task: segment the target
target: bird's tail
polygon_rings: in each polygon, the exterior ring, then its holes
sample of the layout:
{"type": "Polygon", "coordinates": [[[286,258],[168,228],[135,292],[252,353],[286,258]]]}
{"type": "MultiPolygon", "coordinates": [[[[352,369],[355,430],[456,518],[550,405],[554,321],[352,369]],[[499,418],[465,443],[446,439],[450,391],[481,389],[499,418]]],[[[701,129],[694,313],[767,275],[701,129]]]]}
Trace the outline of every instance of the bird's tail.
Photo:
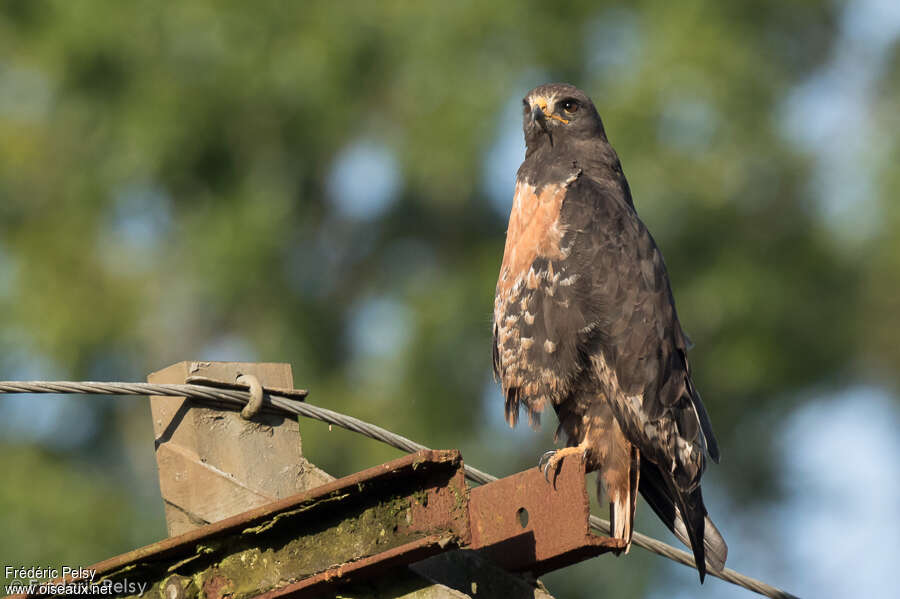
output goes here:
{"type": "Polygon", "coordinates": [[[727,556],[727,545],[716,527],[708,516],[703,501],[700,486],[689,492],[680,491],[671,479],[654,464],[646,460],[641,463],[641,483],[640,492],[654,511],[672,532],[687,546],[692,549],[701,581],[703,582],[707,568],[719,572],[723,569],[727,556]]]}

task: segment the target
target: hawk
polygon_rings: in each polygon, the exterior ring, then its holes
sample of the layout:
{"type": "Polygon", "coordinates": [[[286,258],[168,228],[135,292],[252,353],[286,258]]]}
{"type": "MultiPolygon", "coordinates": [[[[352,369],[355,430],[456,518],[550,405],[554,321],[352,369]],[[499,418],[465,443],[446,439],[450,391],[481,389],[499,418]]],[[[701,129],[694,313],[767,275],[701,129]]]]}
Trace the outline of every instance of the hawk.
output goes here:
{"type": "Polygon", "coordinates": [[[539,424],[541,412],[550,404],[555,410],[568,446],[542,456],[545,475],[565,456],[579,455],[590,471],[598,471],[597,495],[605,485],[609,503],[612,535],[630,547],[638,491],[672,532],[693,551],[702,583],[707,567],[720,572],[727,557],[727,546],[706,512],[699,483],[708,456],[718,463],[719,451],[703,402],[692,381],[687,349],[690,342],[680,326],[662,254],[637,214],[617,154],[607,140],[602,121],[588,95],[569,84],[549,84],[535,88],[524,98],[525,159],[519,169],[496,292],[493,319],[493,369],[504,391],[506,420],[515,427],[521,405],[527,410],[532,427],[539,424]]]}

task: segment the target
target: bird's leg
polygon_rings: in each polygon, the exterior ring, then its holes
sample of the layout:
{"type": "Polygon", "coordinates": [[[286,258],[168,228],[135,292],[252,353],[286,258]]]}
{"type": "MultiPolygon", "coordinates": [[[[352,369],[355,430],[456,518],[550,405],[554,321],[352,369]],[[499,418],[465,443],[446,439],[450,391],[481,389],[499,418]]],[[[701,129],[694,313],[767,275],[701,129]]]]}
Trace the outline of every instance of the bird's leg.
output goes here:
{"type": "Polygon", "coordinates": [[[586,461],[588,453],[588,443],[585,439],[579,445],[567,447],[559,450],[551,450],[544,453],[539,460],[538,468],[544,473],[545,479],[549,482],[549,474],[551,470],[555,472],[557,467],[563,458],[572,455],[580,455],[582,462],[586,461]]]}

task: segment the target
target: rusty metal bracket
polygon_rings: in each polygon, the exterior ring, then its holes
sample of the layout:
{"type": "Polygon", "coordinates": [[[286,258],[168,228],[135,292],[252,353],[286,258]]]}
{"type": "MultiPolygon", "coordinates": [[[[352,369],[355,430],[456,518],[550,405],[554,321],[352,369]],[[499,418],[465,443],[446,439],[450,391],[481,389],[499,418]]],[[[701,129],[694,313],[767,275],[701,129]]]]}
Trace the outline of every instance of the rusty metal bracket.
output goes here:
{"type": "Polygon", "coordinates": [[[548,483],[536,468],[469,490],[466,485],[460,452],[425,450],[323,485],[308,492],[289,497],[91,566],[95,583],[147,582],[150,586],[144,596],[189,598],[316,597],[348,583],[455,548],[476,549],[508,570],[542,573],[606,552],[624,549],[619,541],[590,535],[588,527],[589,506],[581,461],[565,459],[553,483],[548,483]]]}
{"type": "Polygon", "coordinates": [[[483,554],[506,569],[514,571],[529,571],[540,574],[563,567],[606,552],[623,550],[625,546],[621,540],[593,535],[589,528],[590,505],[585,485],[585,469],[582,460],[563,459],[555,476],[549,484],[537,467],[470,490],[469,519],[472,535],[472,548],[481,549],[483,554]]]}

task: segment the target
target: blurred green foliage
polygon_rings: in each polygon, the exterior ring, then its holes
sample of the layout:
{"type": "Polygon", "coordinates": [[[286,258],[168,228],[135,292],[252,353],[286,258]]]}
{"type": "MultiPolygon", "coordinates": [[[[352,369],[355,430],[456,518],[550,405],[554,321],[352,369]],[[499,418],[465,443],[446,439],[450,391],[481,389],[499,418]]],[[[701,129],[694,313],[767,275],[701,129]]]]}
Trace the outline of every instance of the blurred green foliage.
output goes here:
{"type": "MultiPolygon", "coordinates": [[[[194,2],[2,1],[0,14],[0,379],[47,376],[132,380],[184,358],[291,362],[297,385],[311,388],[313,402],[388,426],[434,447],[460,447],[468,460],[502,475],[531,465],[552,437],[553,421],[538,435],[504,432],[498,395],[490,385],[490,313],[506,218],[485,189],[484,179],[502,177],[511,194],[515,171],[492,173],[487,159],[526,90],[548,80],[569,80],[592,94],[629,177],[638,209],[666,256],[682,321],[695,342],[694,370],[723,447],[724,463],[710,472],[711,483],[740,502],[778,500],[770,447],[773,421],[811,391],[868,380],[895,386],[900,365],[900,247],[896,238],[898,174],[897,103],[900,93],[896,53],[869,116],[883,135],[869,160],[880,228],[851,242],[824,217],[809,183],[816,175],[814,154],[784,134],[783,105],[794,88],[829,60],[839,35],[841,6],[817,2],[639,2],[620,7],[597,2],[194,2]],[[359,143],[393,157],[397,181],[383,207],[363,217],[334,200],[334,162],[359,143]]],[[[109,401],[92,413],[99,424],[87,440],[65,448],[4,433],[0,563],[87,563],[165,535],[153,496],[152,434],[145,407],[136,400],[109,401]]],[[[648,575],[660,562],[635,553],[627,560],[598,560],[549,581],[558,596],[640,596],[663,578],[648,575]]],[[[339,476],[395,456],[394,451],[314,423],[301,422],[304,448],[316,463],[339,476]]],[[[369,180],[371,169],[339,176],[369,180]]]]}

